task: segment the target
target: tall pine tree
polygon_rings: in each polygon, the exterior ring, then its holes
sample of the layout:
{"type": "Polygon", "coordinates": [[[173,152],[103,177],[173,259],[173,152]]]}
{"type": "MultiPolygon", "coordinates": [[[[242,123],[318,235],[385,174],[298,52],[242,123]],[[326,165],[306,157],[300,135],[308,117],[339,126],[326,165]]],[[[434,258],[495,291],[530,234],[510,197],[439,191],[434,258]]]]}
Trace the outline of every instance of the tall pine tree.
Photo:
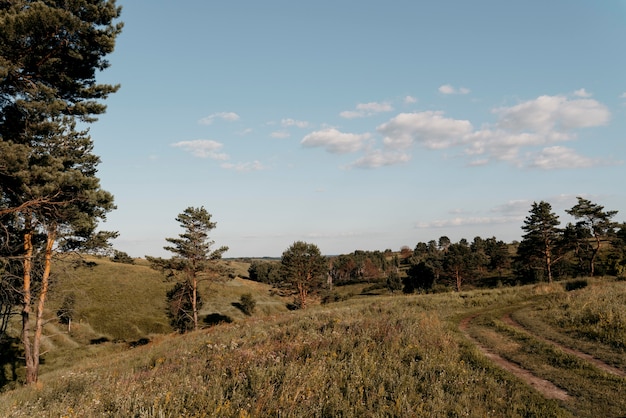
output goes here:
{"type": "Polygon", "coordinates": [[[113,51],[116,36],[121,32],[121,24],[114,22],[121,13],[114,0],[76,0],[65,2],[49,0],[14,0],[0,2],[0,214],[4,230],[12,235],[3,242],[2,253],[20,261],[11,271],[21,271],[21,296],[22,338],[26,368],[26,383],[33,384],[38,379],[44,308],[50,283],[52,258],[58,249],[93,248],[94,242],[102,244],[116,233],[96,233],[97,223],[114,207],[112,195],[101,189],[96,175],[99,158],[92,153],[93,145],[87,130],[77,130],[77,122],[88,123],[96,120],[95,116],[104,112],[105,108],[101,101],[120,87],[96,83],[95,74],[109,65],[104,57],[113,51]]]}
{"type": "Polygon", "coordinates": [[[530,211],[530,215],[525,219],[522,229],[525,233],[518,249],[518,258],[523,260],[527,263],[531,265],[534,259],[542,260],[544,269],[550,283],[553,279],[552,266],[563,257],[561,250],[563,248],[561,244],[563,232],[558,226],[560,222],[557,215],[552,212],[551,205],[544,201],[538,202],[534,202],[530,211]]]}

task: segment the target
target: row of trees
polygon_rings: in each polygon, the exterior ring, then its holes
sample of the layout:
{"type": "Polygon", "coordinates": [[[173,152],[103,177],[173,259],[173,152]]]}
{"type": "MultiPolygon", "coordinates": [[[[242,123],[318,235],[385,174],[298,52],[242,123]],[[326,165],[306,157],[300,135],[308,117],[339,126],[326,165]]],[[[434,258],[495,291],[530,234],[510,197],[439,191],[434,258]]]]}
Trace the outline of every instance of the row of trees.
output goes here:
{"type": "MultiPolygon", "coordinates": [[[[561,229],[557,214],[553,213],[550,204],[544,201],[533,203],[522,227],[524,233],[522,241],[508,244],[494,237],[488,238],[475,237],[471,243],[464,238],[454,244],[447,236],[440,237],[438,241],[419,242],[412,251],[406,246],[397,255],[389,251],[356,251],[350,254],[329,257],[325,260],[326,266],[315,280],[310,281],[310,288],[366,282],[383,283],[391,290],[402,288],[404,292],[429,291],[437,285],[450,286],[459,291],[466,285],[490,286],[504,281],[525,283],[543,280],[552,281],[555,276],[593,276],[598,273],[618,275],[624,273],[626,266],[626,224],[618,224],[612,220],[618,211],[608,211],[602,206],[578,196],[576,205],[565,211],[576,220],[561,229]]],[[[303,247],[305,243],[296,243],[283,254],[282,262],[260,261],[252,262],[249,271],[251,279],[271,284],[277,287],[288,288],[293,284],[285,265],[292,253],[303,247]]]]}

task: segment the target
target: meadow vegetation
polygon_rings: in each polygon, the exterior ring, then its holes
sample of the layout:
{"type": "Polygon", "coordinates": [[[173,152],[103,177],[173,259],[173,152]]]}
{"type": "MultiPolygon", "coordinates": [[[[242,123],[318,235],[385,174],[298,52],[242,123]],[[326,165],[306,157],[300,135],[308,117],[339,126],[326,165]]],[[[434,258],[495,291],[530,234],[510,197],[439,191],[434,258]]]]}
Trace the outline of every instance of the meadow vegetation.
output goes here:
{"type": "Polygon", "coordinates": [[[142,417],[183,416],[474,416],[541,417],[597,416],[599,404],[608,415],[622,409],[624,378],[605,374],[582,361],[532,337],[535,333],[575,345],[577,340],[605,349],[607,361],[625,371],[624,356],[623,300],[626,295],[626,282],[602,278],[588,279],[588,285],[568,292],[566,283],[480,289],[463,292],[408,295],[381,291],[366,296],[364,284],[337,289],[343,296],[340,302],[310,306],[307,310],[287,311],[288,300],[271,291],[271,286],[245,279],[248,263],[228,260],[237,278],[202,289],[205,298],[201,318],[217,315],[230,320],[179,336],[168,327],[163,297],[169,284],[139,259],[133,266],[95,258],[96,265],[82,266],[66,279],[59,278],[49,311],[50,342],[38,385],[23,387],[7,384],[0,396],[0,416],[21,417],[137,416],[142,417]],[[564,401],[548,399],[517,378],[492,363],[457,329],[460,320],[473,315],[469,332],[497,352],[565,388],[572,397],[564,401]],[[69,289],[76,293],[76,323],[70,335],[53,316],[69,289]],[[526,331],[512,328],[501,320],[503,314],[527,318],[526,331]],[[236,306],[244,297],[256,301],[254,313],[248,316],[236,306]],[[89,344],[89,340],[106,337],[101,344],[89,344]],[[147,338],[148,344],[132,345],[140,338],[147,338]],[[601,318],[591,330],[589,318],[601,318]],[[603,335],[600,329],[615,329],[603,335]]]}

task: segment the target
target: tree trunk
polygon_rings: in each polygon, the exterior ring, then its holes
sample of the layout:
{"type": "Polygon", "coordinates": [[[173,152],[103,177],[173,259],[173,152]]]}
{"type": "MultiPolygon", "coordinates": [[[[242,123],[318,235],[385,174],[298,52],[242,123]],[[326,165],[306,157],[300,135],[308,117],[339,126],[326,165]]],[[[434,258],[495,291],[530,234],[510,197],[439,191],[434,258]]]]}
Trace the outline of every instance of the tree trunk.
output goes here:
{"type": "Polygon", "coordinates": [[[592,252],[592,255],[590,259],[590,276],[594,278],[595,268],[595,261],[596,257],[599,252],[601,245],[601,243],[599,235],[595,235],[596,245],[592,252]]]}
{"type": "Polygon", "coordinates": [[[303,283],[298,283],[297,288],[298,286],[298,293],[301,306],[300,307],[301,309],[305,309],[306,305],[307,292],[306,287],[303,283]]]}
{"type": "Polygon", "coordinates": [[[44,310],[49,284],[53,247],[56,237],[56,228],[52,227],[48,228],[44,258],[44,269],[42,274],[41,287],[35,313],[35,324],[34,333],[31,337],[31,326],[30,322],[31,304],[33,298],[31,286],[32,284],[32,260],[34,251],[32,242],[33,232],[28,221],[27,223],[27,231],[24,236],[24,277],[23,289],[24,295],[23,299],[22,322],[22,341],[24,346],[26,370],[26,383],[31,385],[36,383],[38,379],[40,360],[40,348],[44,322],[44,310]]]}
{"type": "MultiPolygon", "coordinates": [[[[35,328],[34,333],[31,337],[30,320],[30,315],[22,316],[22,339],[24,342],[24,354],[26,358],[26,384],[36,384],[39,377],[39,358],[44,321],[43,317],[50,280],[50,273],[52,269],[52,253],[56,236],[56,227],[49,227],[46,239],[46,249],[44,255],[44,269],[41,278],[41,287],[37,303],[37,308],[35,312],[35,328]]],[[[30,304],[32,297],[30,286],[32,279],[32,258],[33,254],[32,237],[32,232],[28,232],[24,240],[25,246],[24,286],[25,293],[24,304],[28,298],[28,307],[25,311],[30,314],[30,304]]]]}
{"type": "Polygon", "coordinates": [[[22,317],[22,333],[21,337],[25,355],[26,371],[26,384],[32,384],[37,382],[37,372],[38,364],[35,364],[33,359],[30,332],[31,296],[31,282],[32,268],[33,246],[32,241],[33,233],[30,227],[30,220],[27,215],[26,220],[24,239],[23,279],[23,302],[21,315],[22,317]]]}
{"type": "Polygon", "coordinates": [[[461,291],[461,287],[462,281],[459,269],[457,269],[459,268],[455,269],[456,288],[456,291],[459,292],[461,291]]]}
{"type": "Polygon", "coordinates": [[[193,286],[192,295],[192,308],[193,314],[194,330],[198,330],[198,320],[197,299],[197,278],[194,274],[194,276],[192,280],[192,288],[193,286]]]}
{"type": "Polygon", "coordinates": [[[546,243],[545,246],[545,255],[546,267],[548,278],[548,282],[551,283],[553,279],[552,274],[551,266],[553,262],[551,258],[550,244],[546,243]]]}

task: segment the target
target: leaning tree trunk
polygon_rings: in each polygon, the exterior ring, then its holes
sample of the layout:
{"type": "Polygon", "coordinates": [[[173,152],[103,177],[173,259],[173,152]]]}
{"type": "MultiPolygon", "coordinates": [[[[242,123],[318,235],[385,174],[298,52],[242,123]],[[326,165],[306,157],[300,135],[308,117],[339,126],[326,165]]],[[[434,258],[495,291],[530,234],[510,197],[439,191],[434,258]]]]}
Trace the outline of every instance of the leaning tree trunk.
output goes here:
{"type": "Polygon", "coordinates": [[[22,310],[21,314],[22,320],[22,335],[21,337],[24,350],[26,367],[26,383],[30,384],[37,382],[37,374],[38,364],[35,364],[32,350],[30,333],[31,329],[30,317],[31,313],[31,298],[32,270],[33,246],[32,240],[33,236],[33,232],[30,228],[30,222],[27,217],[25,226],[26,230],[24,237],[24,256],[23,263],[22,310]]]}
{"type": "Polygon", "coordinates": [[[26,384],[35,384],[38,380],[40,360],[40,350],[44,321],[44,309],[48,291],[52,257],[53,247],[56,237],[56,231],[54,227],[50,227],[47,234],[46,245],[44,256],[44,268],[41,280],[41,288],[38,297],[35,315],[35,326],[33,335],[31,335],[31,325],[30,321],[31,307],[31,303],[33,299],[32,288],[32,261],[34,251],[32,241],[33,233],[29,227],[24,237],[24,247],[25,251],[24,260],[24,274],[23,293],[24,291],[22,318],[22,339],[24,347],[26,371],[26,384]]]}

